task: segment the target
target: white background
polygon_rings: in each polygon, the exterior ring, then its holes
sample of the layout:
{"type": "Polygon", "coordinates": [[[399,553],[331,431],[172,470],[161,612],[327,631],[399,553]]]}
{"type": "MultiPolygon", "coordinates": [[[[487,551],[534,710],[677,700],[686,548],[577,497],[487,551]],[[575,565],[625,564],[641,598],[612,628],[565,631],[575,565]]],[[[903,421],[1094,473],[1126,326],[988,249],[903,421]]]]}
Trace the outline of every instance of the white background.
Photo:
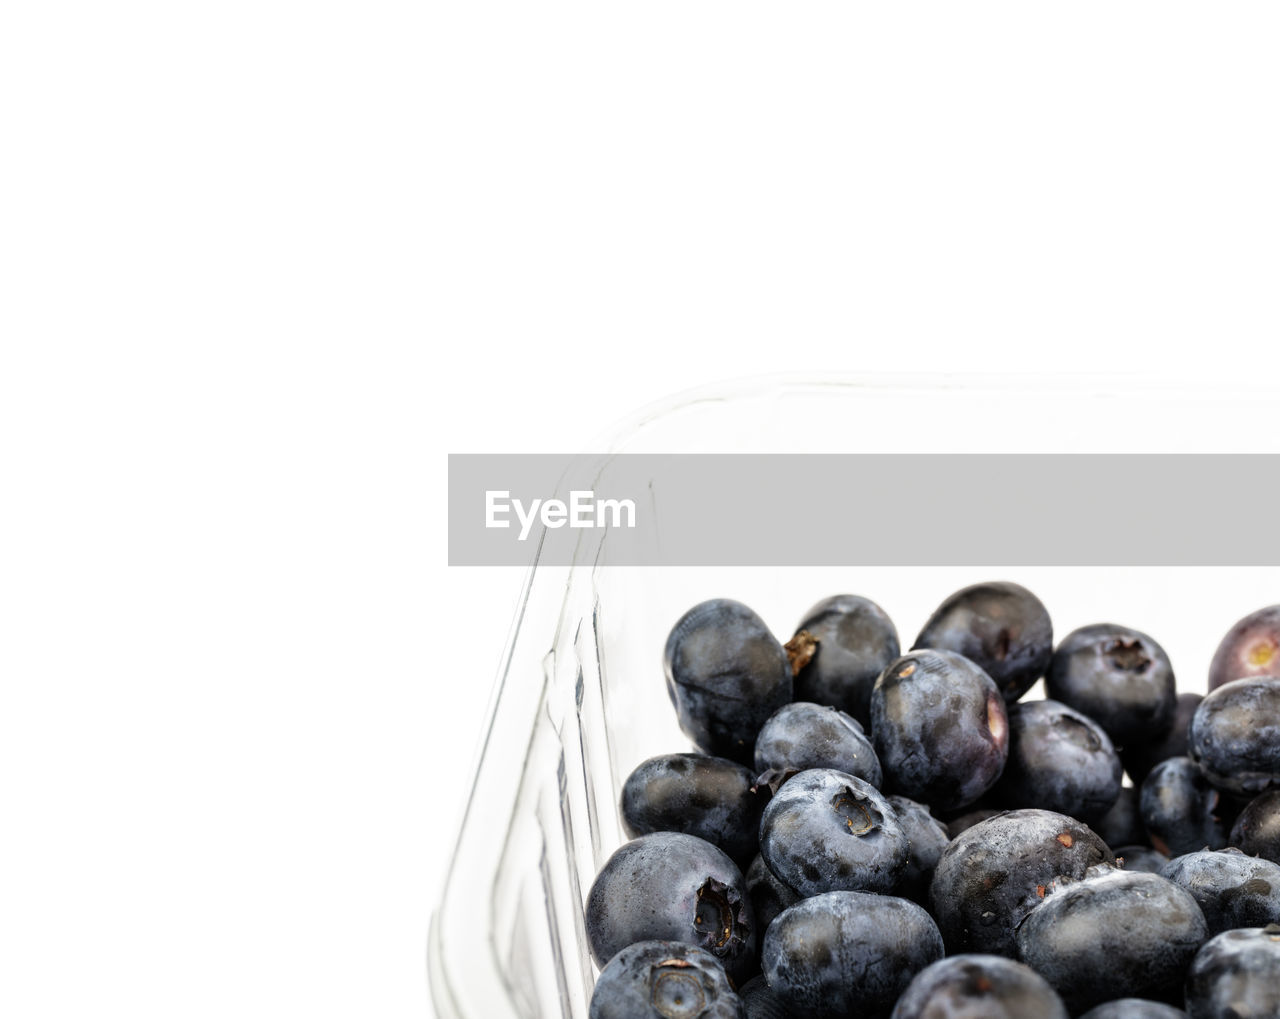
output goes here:
{"type": "Polygon", "coordinates": [[[0,25],[0,708],[1,1012],[27,1017],[125,1013],[135,1016],[423,1016],[425,931],[461,806],[491,680],[516,601],[520,572],[447,570],[443,497],[447,451],[577,449],[642,403],[695,384],[779,370],[1120,371],[1258,380],[1274,373],[1280,224],[1277,15],[1265,4],[898,5],[870,12],[838,5],[294,3],[50,3],[7,10],[0,25]]]}

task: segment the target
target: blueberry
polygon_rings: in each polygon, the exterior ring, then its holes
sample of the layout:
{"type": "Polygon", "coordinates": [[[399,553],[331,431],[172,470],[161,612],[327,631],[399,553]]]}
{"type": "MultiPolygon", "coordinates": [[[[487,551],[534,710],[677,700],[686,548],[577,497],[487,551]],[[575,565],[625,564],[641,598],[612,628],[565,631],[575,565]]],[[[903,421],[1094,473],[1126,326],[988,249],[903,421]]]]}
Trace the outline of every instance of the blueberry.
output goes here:
{"type": "Polygon", "coordinates": [[[590,1002],[589,1019],[744,1019],[747,1013],[719,961],[707,951],[680,942],[647,940],[625,947],[612,958],[600,973],[590,1002]]]}
{"type": "Polygon", "coordinates": [[[724,850],[740,866],[745,866],[758,851],[758,829],[767,794],[754,791],[755,777],[750,769],[729,760],[697,754],[670,754],[652,758],[639,765],[625,781],[620,802],[624,828],[631,838],[658,831],[684,832],[701,838],[724,850]]]}
{"type": "Polygon", "coordinates": [[[1233,625],[1219,645],[1211,662],[1209,674],[1209,687],[1211,691],[1237,679],[1256,676],[1280,674],[1280,605],[1273,605],[1250,614],[1233,625]]]}
{"type": "Polygon", "coordinates": [[[1073,818],[1043,810],[1020,810],[999,814],[964,831],[947,846],[935,869],[930,895],[934,915],[951,954],[976,952],[1016,957],[1014,930],[1052,891],[1058,877],[1080,878],[1090,867],[1111,859],[1107,846],[1087,826],[1073,818]]]}
{"type": "Polygon", "coordinates": [[[1165,855],[1175,856],[1205,848],[1218,849],[1226,847],[1227,831],[1219,812],[1222,807],[1221,797],[1189,757],[1175,757],[1162,762],[1154,768],[1143,783],[1140,794],[1140,810],[1153,846],[1165,855]]]}
{"type": "Polygon", "coordinates": [[[764,938],[762,968],[769,986],[787,1008],[812,1019],[837,1019],[853,1015],[868,1019],[885,1016],[916,973],[943,956],[943,944],[935,923],[923,908],[904,899],[862,892],[836,891],[807,898],[783,912],[770,927],[764,938]]]}
{"type": "Polygon", "coordinates": [[[1123,998],[1099,1005],[1083,1014],[1079,1019],[1187,1019],[1187,1014],[1182,1010],[1167,1004],[1136,998],[1123,998]]]}
{"type": "Polygon", "coordinates": [[[1136,786],[1141,786],[1146,777],[1157,764],[1169,758],[1188,755],[1190,721],[1204,696],[1196,693],[1182,693],[1176,698],[1173,722],[1167,732],[1162,736],[1140,741],[1133,741],[1119,748],[1124,768],[1136,786]]]}
{"type": "Polygon", "coordinates": [[[974,663],[954,652],[927,650],[913,652],[896,660],[878,677],[871,697],[872,741],[885,775],[885,789],[924,803],[937,810],[955,810],[975,801],[995,783],[1004,767],[1008,742],[1008,724],[1005,704],[991,679],[974,663]]]}
{"type": "Polygon", "coordinates": [[[1027,966],[1000,956],[969,954],[949,957],[934,963],[916,975],[895,1006],[891,1019],[1027,1019],[1067,1019],[1068,1014],[1060,997],[1047,982],[1027,966]]]}
{"type": "Polygon", "coordinates": [[[1255,855],[1280,864],[1280,790],[1271,790],[1256,797],[1247,804],[1238,816],[1230,834],[1230,844],[1239,848],[1248,855],[1255,855]]]}
{"type": "Polygon", "coordinates": [[[791,1019],[792,1014],[784,1006],[779,998],[768,986],[762,974],[749,980],[738,992],[744,1006],[746,1019],[791,1019]]]}
{"type": "Polygon", "coordinates": [[[774,711],[792,699],[791,671],[785,651],[757,614],[739,602],[718,598],[693,607],[675,624],[666,643],[663,662],[668,688],[682,729],[702,751],[750,765],[756,732],[774,711]]]}
{"type": "Polygon", "coordinates": [[[763,933],[778,914],[801,899],[799,894],[777,878],[764,862],[763,857],[757,855],[748,868],[744,878],[747,891],[752,903],[758,932],[763,933]]]}
{"type": "Polygon", "coordinates": [[[1139,802],[1140,789],[1130,786],[1123,786],[1120,791],[1114,804],[1091,828],[1111,847],[1123,846],[1128,847],[1149,845],[1149,836],[1142,821],[1139,802]]]}
{"type": "Polygon", "coordinates": [[[784,884],[805,896],[836,890],[892,891],[904,872],[908,858],[907,837],[891,805],[873,786],[853,776],[826,768],[801,772],[784,784],[764,810],[760,832],[760,853],[768,867],[784,884]]]}
{"type": "Polygon", "coordinates": [[[1054,700],[1015,703],[1008,708],[1009,739],[1007,763],[993,793],[1005,805],[1012,808],[1038,807],[1091,822],[1100,818],[1114,805],[1121,789],[1122,765],[1108,736],[1096,721],[1054,700]]]}
{"type": "Polygon", "coordinates": [[[757,938],[754,918],[740,870],[724,852],[701,839],[681,833],[660,832],[640,837],[619,847],[596,877],[586,899],[585,928],[590,950],[597,965],[602,967],[620,950],[641,940],[672,940],[705,948],[723,964],[732,980],[747,978],[754,967],[757,938]]]}
{"type": "Polygon", "coordinates": [[[950,838],[947,828],[931,814],[927,806],[901,796],[888,796],[888,800],[905,832],[909,843],[907,864],[897,888],[896,894],[927,905],[929,887],[935,867],[950,838]]]}
{"type": "Polygon", "coordinates": [[[1168,858],[1149,846],[1137,845],[1126,845],[1113,850],[1117,865],[1124,870],[1160,874],[1164,865],[1168,862],[1168,858]]]}
{"type": "Polygon", "coordinates": [[[1211,692],[1197,708],[1190,727],[1190,755],[1215,787],[1237,795],[1252,796],[1280,783],[1280,675],[1236,680],[1211,692]]]}
{"type": "Polygon", "coordinates": [[[1262,928],[1247,928],[1228,931],[1218,935],[1204,945],[1193,961],[1186,984],[1186,1008],[1191,1019],[1274,1019],[1280,1015],[1280,925],[1269,925],[1262,928]]]}
{"type": "Polygon", "coordinates": [[[1235,848],[1218,851],[1206,850],[1176,857],[1165,864],[1160,874],[1189,892],[1198,902],[1207,922],[1210,936],[1235,928],[1280,923],[1280,866],[1269,861],[1247,856],[1235,848]]]}
{"type": "Polygon", "coordinates": [[[1010,582],[991,582],[968,587],[948,597],[926,623],[913,648],[954,651],[973,661],[990,676],[1007,702],[1015,702],[1042,676],[1049,665],[1053,651],[1051,621],[1044,605],[1027,589],[1010,582]]]}
{"type": "Polygon", "coordinates": [[[879,788],[882,782],[881,768],[875,752],[860,723],[846,713],[835,708],[807,702],[794,702],[780,708],[765,722],[756,739],[754,764],[757,772],[774,771],[784,772],[826,768],[854,775],[879,788]]]}
{"type": "Polygon", "coordinates": [[[1207,936],[1206,922],[1193,896],[1159,875],[1103,867],[1093,868],[1084,879],[1060,886],[1029,914],[1016,933],[1021,959],[1053,985],[1073,1013],[1122,997],[1139,997],[1162,1001],[1177,1001],[1190,963],[1207,936]]]}
{"type": "Polygon", "coordinates": [[[879,674],[901,653],[897,631],[886,613],[873,601],[854,595],[836,595],[820,602],[811,608],[799,625],[796,635],[788,648],[810,656],[795,674],[795,699],[838,707],[865,725],[869,724],[869,701],[872,688],[879,674]]]}
{"type": "Polygon", "coordinates": [[[1075,630],[1059,644],[1045,675],[1047,695],[1096,720],[1118,746],[1146,742],[1168,731],[1174,719],[1176,698],[1175,677],[1166,652],[1152,638],[1142,632],[1111,624],[1096,624],[1075,630]]]}

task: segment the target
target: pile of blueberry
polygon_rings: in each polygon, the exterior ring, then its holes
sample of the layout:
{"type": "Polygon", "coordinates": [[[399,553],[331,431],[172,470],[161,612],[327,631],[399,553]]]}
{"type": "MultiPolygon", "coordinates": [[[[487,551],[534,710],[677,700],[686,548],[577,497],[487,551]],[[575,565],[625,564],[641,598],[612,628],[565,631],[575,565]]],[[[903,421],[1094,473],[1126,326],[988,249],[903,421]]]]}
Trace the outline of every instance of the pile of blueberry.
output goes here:
{"type": "Polygon", "coordinates": [[[868,599],[843,594],[817,604],[784,646],[750,608],[729,599],[699,603],[674,625],[663,655],[667,682],[682,728],[699,750],[647,759],[627,778],[620,803],[630,840],[606,862],[587,896],[584,930],[600,973],[589,1009],[592,1019],[1033,1017],[1280,1017],[1280,605],[1258,611],[1231,628],[1212,661],[1207,696],[1177,693],[1168,656],[1149,635],[1111,623],[1083,627],[1054,646],[1050,618],[1039,598],[1014,583],[966,587],[940,605],[905,656],[888,615],[868,599]],[[1051,700],[1019,701],[1042,676],[1051,700]]]}

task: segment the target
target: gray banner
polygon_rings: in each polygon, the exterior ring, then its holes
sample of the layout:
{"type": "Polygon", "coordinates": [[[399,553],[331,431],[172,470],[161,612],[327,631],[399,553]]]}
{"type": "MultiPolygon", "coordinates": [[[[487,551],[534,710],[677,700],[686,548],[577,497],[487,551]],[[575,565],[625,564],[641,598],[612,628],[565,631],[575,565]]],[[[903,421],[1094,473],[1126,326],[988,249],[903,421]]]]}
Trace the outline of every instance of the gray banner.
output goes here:
{"type": "Polygon", "coordinates": [[[1272,455],[625,455],[606,457],[551,455],[449,455],[449,565],[525,565],[534,559],[553,565],[847,565],[1097,565],[1280,566],[1277,514],[1280,509],[1280,457],[1272,455]]]}

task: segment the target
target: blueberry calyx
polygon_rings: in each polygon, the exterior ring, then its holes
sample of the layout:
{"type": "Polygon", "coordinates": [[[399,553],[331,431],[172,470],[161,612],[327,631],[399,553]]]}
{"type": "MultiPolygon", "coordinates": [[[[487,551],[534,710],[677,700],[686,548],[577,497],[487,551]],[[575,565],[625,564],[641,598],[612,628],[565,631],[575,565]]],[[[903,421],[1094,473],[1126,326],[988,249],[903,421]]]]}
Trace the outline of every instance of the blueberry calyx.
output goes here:
{"type": "Polygon", "coordinates": [[[652,969],[650,1002],[655,1012],[669,1019],[680,1019],[700,1015],[706,1007],[706,997],[696,972],[688,961],[674,958],[657,963],[652,969]]]}
{"type": "Polygon", "coordinates": [[[873,805],[863,798],[859,797],[852,789],[846,787],[832,799],[832,808],[843,821],[848,833],[855,836],[863,836],[872,833],[879,826],[883,819],[873,805]]]}
{"type": "Polygon", "coordinates": [[[697,906],[693,926],[698,938],[697,944],[718,957],[724,957],[735,945],[740,947],[751,930],[744,899],[736,890],[714,878],[709,878],[697,891],[697,906]]]}
{"type": "Polygon", "coordinates": [[[767,789],[770,795],[776,795],[779,789],[790,779],[800,773],[798,769],[784,768],[771,768],[760,774],[751,787],[752,793],[759,793],[763,790],[767,789]]]}
{"type": "Polygon", "coordinates": [[[1277,645],[1273,642],[1263,640],[1253,645],[1246,654],[1246,660],[1250,666],[1262,668],[1270,665],[1277,654],[1277,645]]]}
{"type": "Polygon", "coordinates": [[[1100,749],[1102,744],[1097,735],[1089,726],[1079,720],[1068,715],[1063,715],[1054,718],[1051,723],[1053,730],[1059,734],[1066,740],[1091,753],[1096,752],[1100,749]]]}
{"type": "Polygon", "coordinates": [[[1103,654],[1109,658],[1114,667],[1119,670],[1143,674],[1152,664],[1152,659],[1147,653],[1141,641],[1134,639],[1117,638],[1103,648],[1103,654]]]}
{"type": "Polygon", "coordinates": [[[796,676],[809,664],[818,650],[819,640],[807,630],[802,629],[783,645],[791,668],[792,675],[796,676]]]}

